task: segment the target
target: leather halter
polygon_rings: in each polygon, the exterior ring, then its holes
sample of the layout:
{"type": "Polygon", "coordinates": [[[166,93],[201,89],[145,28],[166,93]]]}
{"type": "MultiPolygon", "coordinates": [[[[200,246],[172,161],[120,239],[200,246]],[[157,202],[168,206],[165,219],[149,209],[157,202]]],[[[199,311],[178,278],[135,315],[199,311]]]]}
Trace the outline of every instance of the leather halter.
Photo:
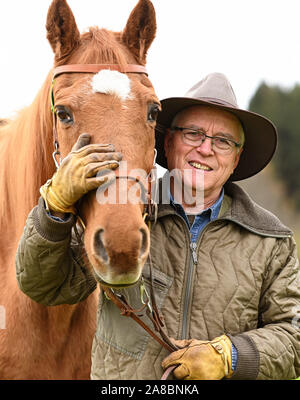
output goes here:
{"type": "Polygon", "coordinates": [[[135,64],[129,64],[125,67],[121,67],[120,65],[116,64],[66,64],[54,68],[53,73],[50,94],[51,109],[53,116],[53,134],[54,146],[55,150],[52,155],[54,161],[57,168],[59,166],[61,159],[60,155],[58,138],[56,126],[57,124],[57,120],[55,108],[54,95],[53,91],[55,79],[59,75],[67,73],[97,73],[103,70],[110,70],[117,71],[121,73],[136,73],[148,75],[145,67],[141,65],[135,64]]]}
{"type": "MultiPolygon", "coordinates": [[[[150,290],[151,298],[147,297],[146,301],[141,309],[135,310],[129,305],[126,299],[123,295],[117,294],[110,288],[101,284],[102,289],[107,297],[120,309],[122,315],[133,318],[149,334],[162,346],[170,352],[178,350],[178,348],[170,339],[163,329],[164,324],[162,316],[157,307],[153,288],[152,267],[151,255],[149,253],[150,279],[150,290]],[[140,312],[146,308],[147,315],[153,324],[155,331],[159,333],[160,337],[145,324],[140,317],[140,312]]],[[[53,77],[50,96],[51,98],[51,110],[53,114],[53,137],[55,150],[52,155],[56,166],[58,168],[61,160],[60,155],[58,138],[56,126],[57,122],[55,107],[53,90],[54,84],[54,79],[58,76],[65,73],[97,73],[102,70],[112,70],[127,74],[128,73],[134,73],[147,74],[146,67],[139,65],[129,64],[123,68],[119,65],[115,64],[71,64],[56,67],[53,71],[53,77]],[[59,160],[56,159],[59,155],[59,160]]],[[[152,201],[151,196],[151,177],[149,173],[148,178],[148,189],[147,191],[139,179],[131,176],[116,176],[116,179],[126,179],[134,181],[138,183],[141,189],[141,197],[144,201],[146,205],[144,212],[144,217],[150,230],[150,219],[154,218],[156,222],[157,210],[157,204],[152,201]]],[[[168,376],[178,365],[168,367],[161,379],[166,380],[168,376]]],[[[155,164],[156,155],[155,153],[154,164],[155,164]]]]}
{"type": "Polygon", "coordinates": [[[64,65],[56,67],[53,72],[53,80],[57,76],[63,73],[97,73],[102,70],[106,69],[107,70],[112,70],[117,71],[123,73],[142,73],[147,75],[147,71],[145,67],[140,65],[129,64],[124,68],[119,65],[115,64],[70,64],[68,65],[64,65]]]}
{"type": "MultiPolygon", "coordinates": [[[[127,66],[123,67],[117,64],[66,64],[54,68],[53,73],[50,95],[51,109],[53,116],[53,135],[54,147],[55,149],[52,155],[54,161],[57,169],[59,167],[61,160],[61,156],[59,148],[58,136],[56,127],[57,123],[57,118],[56,114],[53,89],[56,77],[62,74],[69,73],[97,73],[102,70],[111,70],[126,74],[129,73],[136,73],[148,75],[145,67],[137,64],[128,64],[127,66]]],[[[117,179],[124,178],[135,181],[140,185],[141,191],[141,197],[146,205],[146,209],[144,213],[144,218],[150,218],[154,215],[156,215],[156,209],[154,204],[151,199],[151,176],[148,174],[148,196],[144,195],[147,193],[144,186],[139,179],[128,176],[124,177],[116,177],[117,179]]],[[[155,165],[155,158],[154,163],[155,165]]]]}

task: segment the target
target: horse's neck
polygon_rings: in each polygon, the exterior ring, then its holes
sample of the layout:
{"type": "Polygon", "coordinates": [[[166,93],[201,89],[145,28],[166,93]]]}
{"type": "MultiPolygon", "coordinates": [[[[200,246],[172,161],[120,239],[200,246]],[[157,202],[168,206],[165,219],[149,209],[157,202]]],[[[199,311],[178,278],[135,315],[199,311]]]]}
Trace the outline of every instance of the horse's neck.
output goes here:
{"type": "Polygon", "coordinates": [[[17,118],[6,125],[0,131],[0,169],[1,173],[0,178],[0,231],[4,232],[9,224],[9,234],[17,236],[23,231],[26,218],[29,212],[36,204],[39,197],[39,187],[46,181],[53,170],[51,159],[51,152],[49,144],[52,142],[51,129],[51,119],[43,112],[43,104],[40,104],[41,96],[37,96],[37,98],[31,106],[24,110],[22,110],[17,118]]]}

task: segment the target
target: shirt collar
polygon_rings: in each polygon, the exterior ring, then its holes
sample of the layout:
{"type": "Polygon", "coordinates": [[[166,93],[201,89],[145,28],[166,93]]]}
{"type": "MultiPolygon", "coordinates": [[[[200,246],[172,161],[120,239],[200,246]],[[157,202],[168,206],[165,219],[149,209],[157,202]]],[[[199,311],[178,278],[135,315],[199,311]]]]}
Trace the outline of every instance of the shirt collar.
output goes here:
{"type": "Polygon", "coordinates": [[[210,207],[211,213],[211,220],[216,219],[218,217],[220,210],[221,206],[224,196],[224,189],[223,187],[220,195],[217,201],[210,207]]]}
{"type": "MultiPolygon", "coordinates": [[[[224,189],[223,187],[220,195],[218,199],[213,205],[206,209],[204,209],[201,213],[197,214],[200,215],[204,213],[210,212],[210,220],[213,220],[217,218],[219,214],[221,206],[224,196],[224,189]]],[[[170,195],[170,199],[171,203],[175,208],[178,211],[182,214],[183,212],[185,216],[185,212],[184,209],[181,204],[175,202],[173,197],[171,193],[169,193],[170,195]]]]}

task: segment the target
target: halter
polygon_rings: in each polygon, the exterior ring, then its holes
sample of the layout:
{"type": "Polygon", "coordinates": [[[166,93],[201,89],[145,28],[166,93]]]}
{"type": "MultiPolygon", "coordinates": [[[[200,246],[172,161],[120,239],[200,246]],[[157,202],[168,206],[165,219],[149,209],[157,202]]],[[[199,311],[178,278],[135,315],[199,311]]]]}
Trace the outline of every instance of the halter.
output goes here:
{"type": "Polygon", "coordinates": [[[115,64],[70,64],[56,67],[53,71],[52,82],[50,91],[50,95],[51,109],[53,116],[53,132],[54,148],[55,150],[52,155],[54,161],[57,169],[60,164],[61,160],[61,154],[59,150],[59,145],[57,131],[56,127],[57,123],[57,119],[56,115],[53,90],[54,88],[55,78],[60,75],[66,73],[97,73],[103,70],[110,70],[117,71],[121,73],[139,73],[147,75],[147,71],[145,67],[140,65],[130,64],[123,68],[119,65],[115,64]]]}
{"type": "MultiPolygon", "coordinates": [[[[50,95],[51,109],[53,117],[53,133],[54,151],[52,155],[56,168],[58,168],[61,162],[61,154],[59,148],[59,144],[57,130],[57,117],[55,109],[54,94],[53,90],[56,77],[62,74],[69,73],[97,73],[103,70],[111,70],[126,74],[129,73],[136,73],[148,75],[145,67],[141,65],[129,64],[125,67],[123,67],[117,64],[70,64],[56,67],[53,71],[52,84],[51,83],[50,95]]],[[[144,212],[144,219],[150,220],[153,215],[156,216],[156,206],[151,197],[151,173],[147,176],[148,184],[147,192],[142,182],[138,178],[127,176],[117,176],[116,179],[126,179],[137,182],[141,189],[141,196],[146,206],[144,212]]],[[[156,152],[155,151],[154,164],[155,166],[156,152]]]]}
{"type": "MultiPolygon", "coordinates": [[[[157,307],[153,288],[152,267],[151,255],[149,253],[150,281],[150,297],[145,289],[143,281],[140,287],[141,293],[141,301],[144,305],[138,310],[133,309],[128,303],[126,299],[123,295],[117,294],[111,288],[101,285],[106,297],[112,301],[120,310],[122,315],[132,318],[145,330],[162,346],[166,348],[170,352],[178,350],[177,346],[173,344],[169,337],[162,329],[164,325],[163,318],[157,307]],[[140,312],[145,309],[148,317],[149,317],[154,327],[155,331],[159,333],[160,337],[145,324],[140,318],[140,312]],[[143,299],[146,295],[146,300],[143,299]]],[[[130,64],[123,68],[119,65],[113,64],[73,64],[69,65],[64,65],[56,67],[53,72],[53,77],[50,94],[51,108],[53,115],[53,131],[54,151],[52,155],[57,169],[61,162],[61,154],[59,150],[59,144],[56,126],[57,122],[54,100],[54,95],[53,90],[56,77],[64,73],[96,73],[105,69],[117,71],[123,73],[134,73],[147,74],[146,67],[139,65],[130,64]]],[[[116,176],[116,179],[125,179],[133,181],[139,184],[141,191],[141,198],[144,200],[145,206],[143,217],[148,226],[149,231],[151,227],[150,222],[153,216],[155,222],[157,217],[157,204],[151,199],[151,187],[152,177],[150,172],[147,177],[148,183],[147,191],[139,178],[128,176],[116,176]]],[[[177,365],[168,368],[160,379],[165,380],[171,372],[177,365]]],[[[157,152],[155,151],[153,166],[155,165],[157,152]]]]}

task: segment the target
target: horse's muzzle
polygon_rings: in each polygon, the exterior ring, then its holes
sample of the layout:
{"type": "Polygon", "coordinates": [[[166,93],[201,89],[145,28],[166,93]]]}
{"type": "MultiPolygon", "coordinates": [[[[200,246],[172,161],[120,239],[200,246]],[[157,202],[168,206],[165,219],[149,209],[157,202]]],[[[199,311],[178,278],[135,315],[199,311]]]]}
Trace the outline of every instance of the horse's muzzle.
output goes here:
{"type": "Polygon", "coordinates": [[[92,263],[97,280],[105,285],[113,287],[123,287],[133,285],[139,280],[143,267],[148,255],[149,249],[149,230],[145,227],[141,227],[133,234],[128,236],[128,240],[127,243],[121,236],[118,241],[117,237],[112,241],[107,238],[103,228],[98,229],[95,233],[93,239],[93,258],[92,263]]]}

